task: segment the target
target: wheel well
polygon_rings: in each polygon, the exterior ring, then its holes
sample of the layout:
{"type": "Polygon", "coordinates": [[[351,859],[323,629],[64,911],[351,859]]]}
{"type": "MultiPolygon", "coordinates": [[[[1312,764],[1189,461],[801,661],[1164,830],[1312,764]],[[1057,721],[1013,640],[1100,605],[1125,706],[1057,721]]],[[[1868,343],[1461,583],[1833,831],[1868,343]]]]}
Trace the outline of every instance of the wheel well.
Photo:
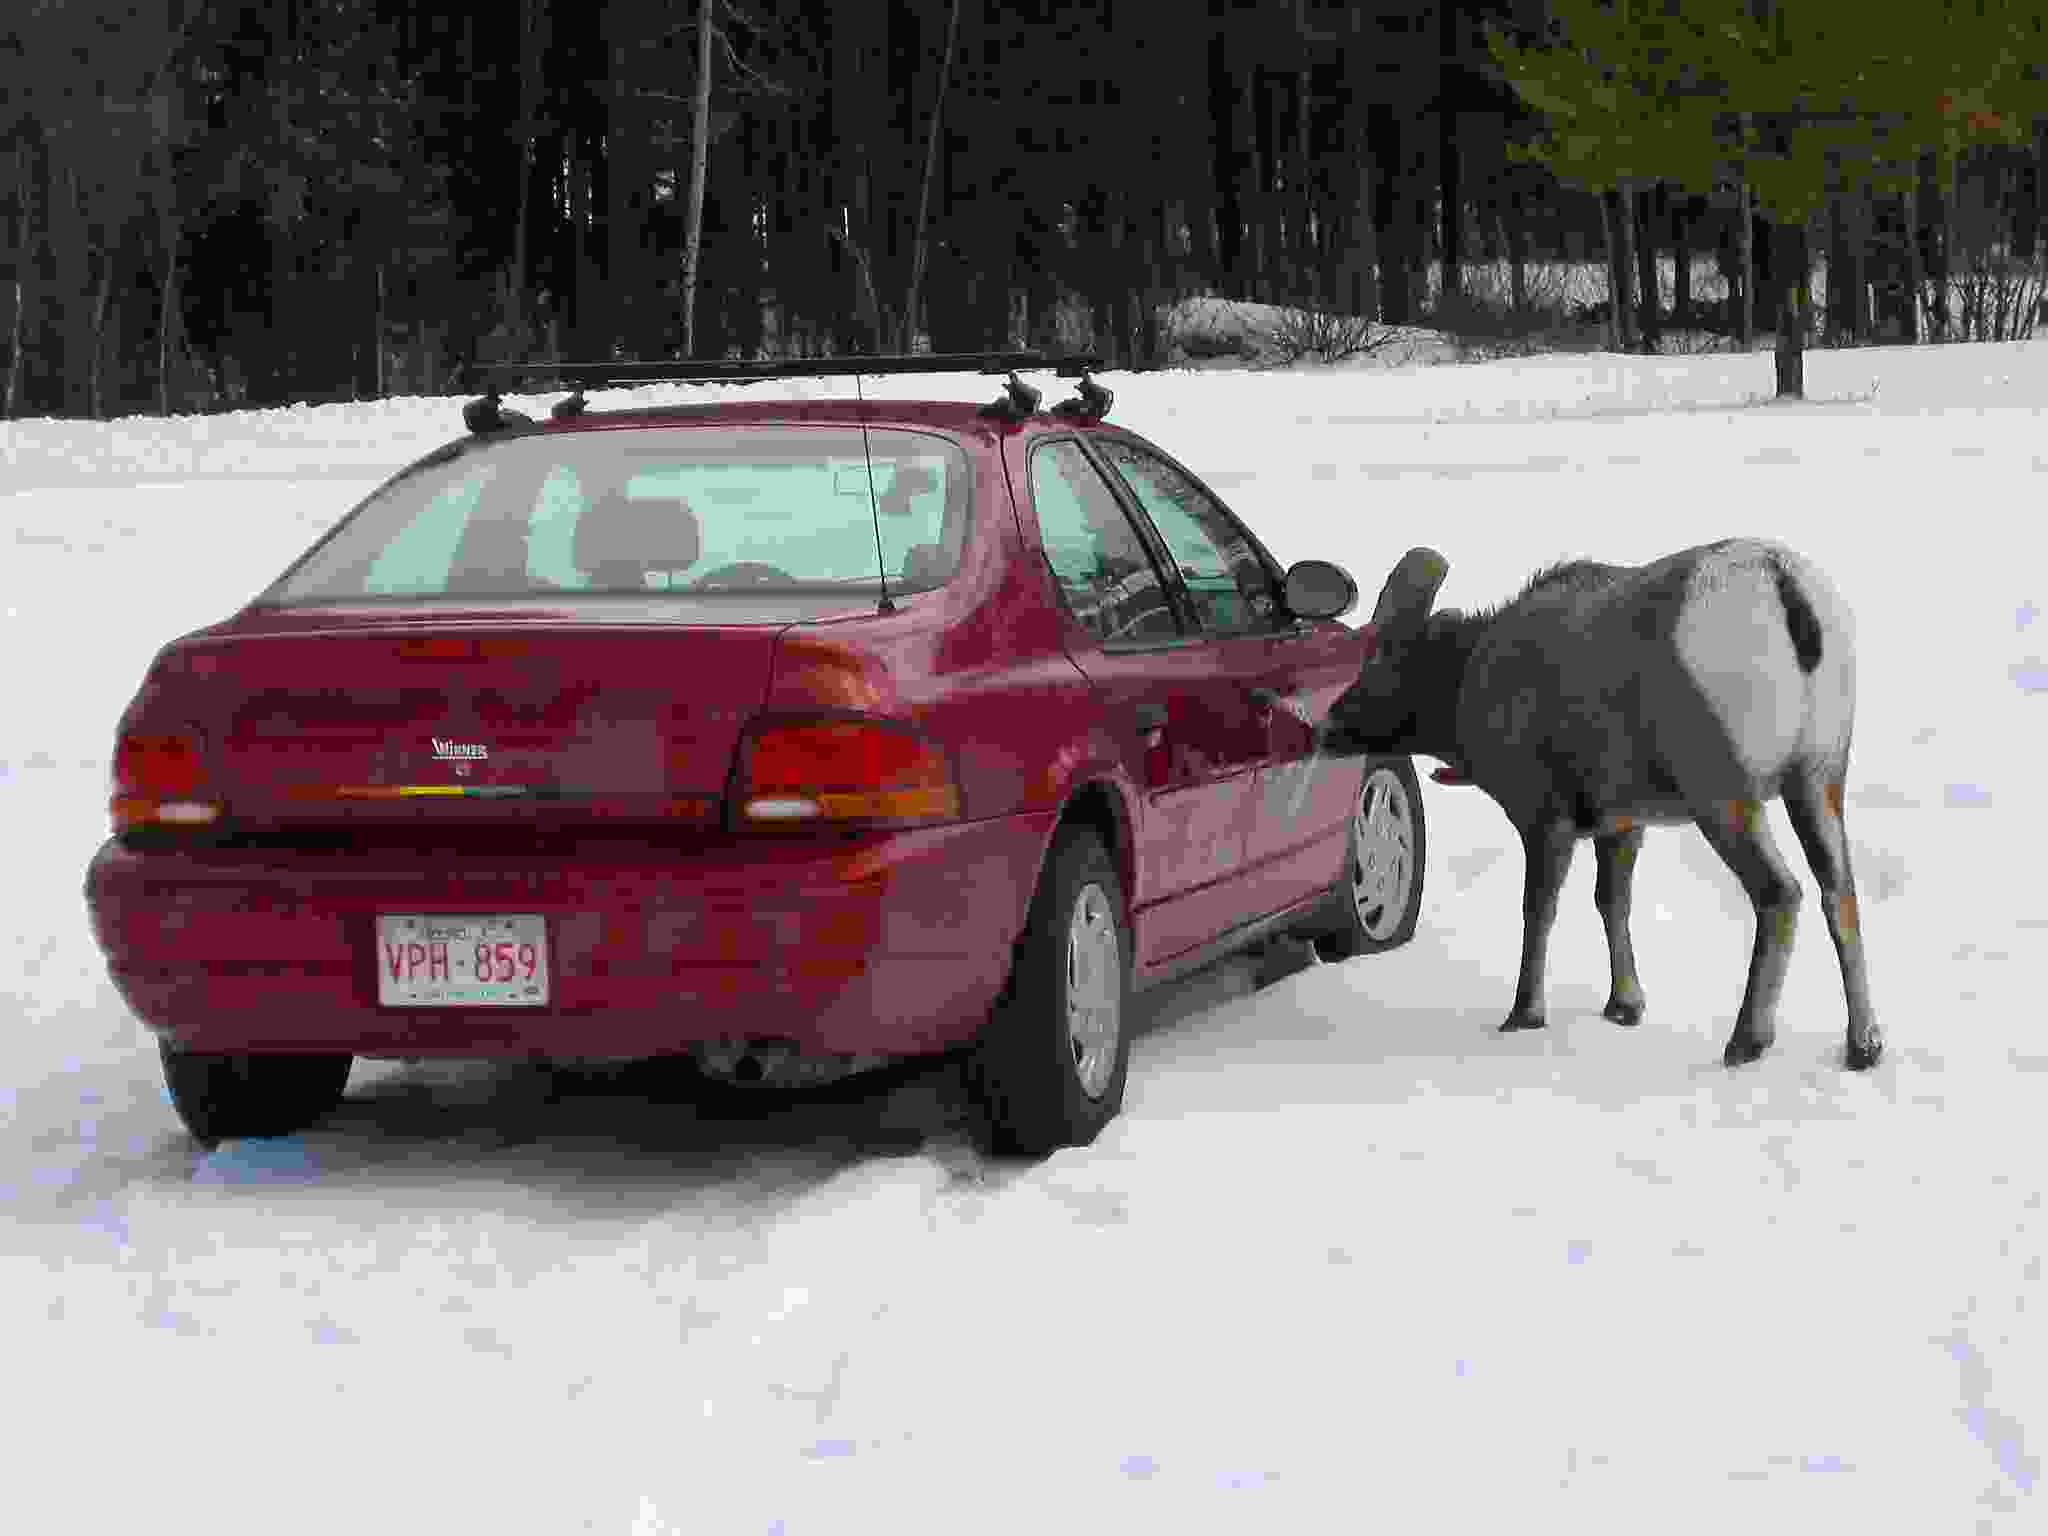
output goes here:
{"type": "MultiPolygon", "coordinates": [[[[1125,920],[1129,920],[1133,896],[1132,843],[1117,794],[1108,784],[1098,781],[1080,786],[1063,806],[1053,834],[1042,857],[1039,878],[1028,897],[1025,912],[1026,923],[1044,878],[1044,868],[1061,829],[1081,825],[1098,835],[1118,874],[1125,906],[1125,920]]],[[[1025,932],[1021,927],[1012,945],[1013,963],[998,998],[998,1008],[1011,999],[1016,980],[1014,962],[1015,949],[1024,942],[1025,932]]]]}
{"type": "Polygon", "coordinates": [[[1061,813],[1059,826],[1077,825],[1086,826],[1098,834],[1116,869],[1127,909],[1133,897],[1132,841],[1125,826],[1122,808],[1114,790],[1105,784],[1097,782],[1081,786],[1069,800],[1061,813]]]}

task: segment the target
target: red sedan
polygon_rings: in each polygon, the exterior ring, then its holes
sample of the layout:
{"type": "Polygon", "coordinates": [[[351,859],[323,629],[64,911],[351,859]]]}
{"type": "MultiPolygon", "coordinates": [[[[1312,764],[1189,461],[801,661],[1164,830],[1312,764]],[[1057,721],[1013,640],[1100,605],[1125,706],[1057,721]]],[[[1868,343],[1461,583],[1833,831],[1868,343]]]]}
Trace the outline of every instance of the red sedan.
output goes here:
{"type": "MultiPolygon", "coordinates": [[[[1328,959],[1394,946],[1413,933],[1424,866],[1422,800],[1408,761],[1319,758],[1311,727],[1357,673],[1371,635],[1338,622],[1359,594],[1337,566],[1305,560],[1285,572],[1216,496],[1150,441],[1106,422],[1109,394],[1071,362],[1077,396],[1049,412],[1014,372],[992,405],[834,399],[590,412],[578,394],[536,423],[482,398],[465,411],[470,433],[394,475],[237,615],[166,645],[119,723],[110,837],[88,868],[87,903],[115,985],[158,1039],[173,1105],[198,1139],[290,1133],[338,1104],[354,1057],[615,1060],[690,1053],[714,1073],[793,1079],[965,1047],[995,1147],[1028,1154],[1091,1141],[1122,1103],[1131,993],[1278,934],[1312,937],[1328,959]]],[[[843,360],[802,365],[807,374],[1052,367],[1058,360],[1000,357],[843,360]]]]}

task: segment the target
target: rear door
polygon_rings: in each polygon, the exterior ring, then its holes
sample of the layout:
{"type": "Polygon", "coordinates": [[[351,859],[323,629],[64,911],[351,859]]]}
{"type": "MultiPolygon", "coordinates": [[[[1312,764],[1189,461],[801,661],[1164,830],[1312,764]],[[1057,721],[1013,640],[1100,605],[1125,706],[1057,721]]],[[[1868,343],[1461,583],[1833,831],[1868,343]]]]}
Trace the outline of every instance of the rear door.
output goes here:
{"type": "Polygon", "coordinates": [[[1243,865],[1234,873],[1243,923],[1315,895],[1340,875],[1344,830],[1358,764],[1322,758],[1313,751],[1313,724],[1356,675],[1360,639],[1342,624],[1296,621],[1283,607],[1281,569],[1237,518],[1186,467],[1126,435],[1105,433],[1091,441],[1129,492],[1169,552],[1168,580],[1219,654],[1220,670],[1240,689],[1257,722],[1260,741],[1241,839],[1243,865]]]}
{"type": "Polygon", "coordinates": [[[1166,587],[1161,562],[1078,439],[1063,436],[1033,442],[1019,481],[1027,485],[1047,561],[1072,619],[1068,647],[1073,659],[1099,691],[1143,800],[1134,851],[1137,961],[1141,967],[1164,963],[1232,925],[1238,901],[1229,884],[1243,859],[1242,835],[1255,762],[1263,748],[1263,731],[1214,642],[1193,628],[1166,587]]]}

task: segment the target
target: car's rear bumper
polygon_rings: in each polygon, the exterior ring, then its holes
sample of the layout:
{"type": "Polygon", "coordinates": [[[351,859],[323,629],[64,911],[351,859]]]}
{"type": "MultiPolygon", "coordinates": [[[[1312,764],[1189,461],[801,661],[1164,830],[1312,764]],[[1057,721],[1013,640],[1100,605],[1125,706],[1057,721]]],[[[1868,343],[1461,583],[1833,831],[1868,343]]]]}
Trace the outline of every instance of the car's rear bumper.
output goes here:
{"type": "Polygon", "coordinates": [[[613,850],[602,857],[473,856],[429,862],[392,856],[135,853],[110,840],[87,869],[87,904],[114,983],[145,1025],[191,1049],[336,1051],[372,1056],[641,1057],[675,1052],[705,1041],[781,1040],[816,1054],[899,1055],[932,1052],[973,1038],[1002,984],[1053,813],[908,831],[832,845],[758,843],[712,855],[613,850]],[[539,913],[547,920],[553,995],[545,1007],[398,1009],[379,1005],[375,921],[379,913],[539,913]]]}

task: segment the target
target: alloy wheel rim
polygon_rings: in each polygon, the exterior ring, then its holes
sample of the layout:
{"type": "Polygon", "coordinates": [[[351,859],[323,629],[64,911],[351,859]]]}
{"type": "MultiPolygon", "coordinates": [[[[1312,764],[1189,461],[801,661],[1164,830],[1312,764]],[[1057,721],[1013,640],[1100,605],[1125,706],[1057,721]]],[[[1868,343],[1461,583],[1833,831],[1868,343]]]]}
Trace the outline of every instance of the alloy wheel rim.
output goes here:
{"type": "Polygon", "coordinates": [[[1090,1099],[1099,1099],[1107,1088],[1114,1069],[1120,1033],[1121,976],[1119,938],[1114,913],[1103,887],[1089,883],[1078,893],[1071,915],[1066,947],[1068,1055],[1082,1090],[1090,1099]]]}
{"type": "Polygon", "coordinates": [[[1366,777],[1352,820],[1352,897],[1361,928],[1377,943],[1391,938],[1406,912],[1412,887],[1414,834],[1412,805],[1405,787],[1391,769],[1377,769],[1366,777]]]}

